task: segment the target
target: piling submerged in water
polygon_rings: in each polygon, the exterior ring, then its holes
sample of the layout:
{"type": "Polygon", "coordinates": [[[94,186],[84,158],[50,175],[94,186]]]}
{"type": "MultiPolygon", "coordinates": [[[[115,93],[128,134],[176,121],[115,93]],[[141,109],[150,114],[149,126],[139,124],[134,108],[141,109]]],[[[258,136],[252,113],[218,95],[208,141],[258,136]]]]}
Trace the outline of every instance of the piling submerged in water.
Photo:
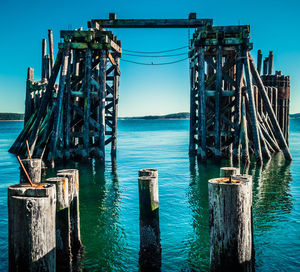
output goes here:
{"type": "Polygon", "coordinates": [[[41,183],[36,183],[32,181],[40,178],[41,168],[40,164],[41,160],[31,159],[21,160],[18,156],[18,159],[27,182],[21,177],[21,184],[13,185],[8,188],[8,196],[9,238],[9,271],[16,271],[72,271],[73,261],[77,262],[83,248],[80,236],[79,197],[79,174],[77,169],[65,169],[58,172],[58,177],[49,178],[41,183]]]}
{"type": "Polygon", "coordinates": [[[252,221],[252,177],[247,175],[234,175],[236,176],[222,177],[208,180],[209,200],[209,229],[210,251],[210,271],[254,271],[254,257],[252,221]]]}

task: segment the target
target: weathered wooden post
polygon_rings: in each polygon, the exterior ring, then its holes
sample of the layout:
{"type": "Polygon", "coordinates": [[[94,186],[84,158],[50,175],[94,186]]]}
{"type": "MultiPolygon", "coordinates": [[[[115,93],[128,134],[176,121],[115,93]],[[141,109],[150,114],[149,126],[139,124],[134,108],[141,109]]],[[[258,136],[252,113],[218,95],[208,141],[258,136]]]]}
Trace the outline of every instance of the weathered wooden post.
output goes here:
{"type": "Polygon", "coordinates": [[[227,177],[234,176],[240,174],[240,169],[235,167],[221,167],[220,170],[220,177],[227,177]]]}
{"type": "Polygon", "coordinates": [[[49,50],[50,56],[50,63],[51,71],[54,65],[54,57],[53,42],[53,32],[50,28],[48,31],[49,50]]]}
{"type": "Polygon", "coordinates": [[[29,184],[19,184],[8,187],[8,214],[9,236],[9,271],[14,272],[23,271],[47,271],[56,272],[56,249],[55,226],[56,198],[56,193],[55,186],[51,184],[43,184],[32,188],[29,184]]]}
{"type": "MultiPolygon", "coordinates": [[[[41,181],[41,164],[42,160],[40,159],[22,159],[22,162],[30,178],[33,183],[40,183],[41,181]]],[[[21,168],[20,170],[20,183],[28,183],[28,180],[23,170],[21,168]]]]}
{"type": "Polygon", "coordinates": [[[44,39],[42,41],[42,62],[41,69],[42,67],[42,72],[41,76],[42,80],[46,78],[46,72],[45,74],[46,67],[46,63],[47,47],[47,41],[48,40],[44,39]]]}
{"type": "Polygon", "coordinates": [[[263,51],[259,50],[257,52],[257,68],[260,75],[261,72],[262,58],[262,52],[263,51]]]}
{"type": "Polygon", "coordinates": [[[273,71],[273,60],[274,56],[273,55],[273,51],[270,51],[269,54],[268,61],[269,59],[268,68],[268,74],[271,75],[272,75],[273,71]]]}
{"type": "Polygon", "coordinates": [[[140,244],[139,263],[141,271],[160,271],[161,263],[161,247],[160,240],[159,217],[159,207],[158,184],[158,171],[154,169],[144,169],[139,171],[138,185],[139,187],[139,198],[140,220],[140,244]]]}
{"type": "Polygon", "coordinates": [[[53,177],[52,178],[48,178],[45,182],[50,184],[54,184],[56,188],[56,266],[58,271],[70,271],[72,266],[71,240],[70,233],[71,228],[70,221],[70,209],[69,204],[68,183],[68,179],[64,177],[53,177]]]}
{"type": "Polygon", "coordinates": [[[105,50],[101,50],[100,55],[100,65],[99,69],[100,87],[100,93],[99,114],[99,120],[100,126],[99,135],[99,139],[100,159],[101,157],[104,163],[105,160],[105,107],[106,87],[107,83],[106,82],[106,78],[107,58],[107,54],[105,50]]]}
{"type": "Polygon", "coordinates": [[[57,175],[59,177],[64,177],[68,178],[68,187],[69,197],[70,211],[71,233],[71,243],[72,253],[75,254],[81,249],[82,249],[82,245],[80,231],[80,224],[79,201],[79,171],[76,169],[65,169],[57,171],[57,175]]]}
{"type": "Polygon", "coordinates": [[[216,178],[208,181],[209,199],[209,226],[210,248],[210,271],[253,271],[253,258],[252,217],[252,178],[247,175],[239,175],[231,177],[216,178]]]}
{"type": "Polygon", "coordinates": [[[27,71],[27,75],[26,90],[25,107],[24,124],[24,128],[25,126],[28,120],[29,120],[33,113],[32,97],[31,96],[32,89],[31,88],[34,81],[34,69],[29,67],[27,71]]]}

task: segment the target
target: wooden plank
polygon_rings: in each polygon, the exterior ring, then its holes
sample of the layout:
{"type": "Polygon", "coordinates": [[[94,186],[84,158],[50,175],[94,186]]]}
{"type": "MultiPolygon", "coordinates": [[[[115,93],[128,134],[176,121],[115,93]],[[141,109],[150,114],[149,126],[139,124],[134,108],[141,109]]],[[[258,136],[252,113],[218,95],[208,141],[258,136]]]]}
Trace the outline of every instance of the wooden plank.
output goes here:
{"type": "Polygon", "coordinates": [[[99,28],[195,28],[208,25],[212,25],[213,21],[212,19],[119,19],[115,20],[97,19],[93,19],[88,23],[89,27],[97,27],[97,23],[99,28]]]}
{"type": "Polygon", "coordinates": [[[120,46],[112,40],[110,40],[110,45],[111,49],[112,49],[118,53],[121,54],[122,52],[122,50],[120,46]]]}

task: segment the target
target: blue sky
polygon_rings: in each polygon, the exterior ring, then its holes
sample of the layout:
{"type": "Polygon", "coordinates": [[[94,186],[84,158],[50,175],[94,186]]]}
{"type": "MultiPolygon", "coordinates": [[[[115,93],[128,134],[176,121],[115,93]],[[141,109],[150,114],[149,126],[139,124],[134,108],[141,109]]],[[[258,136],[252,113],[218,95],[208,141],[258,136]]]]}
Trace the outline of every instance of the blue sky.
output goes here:
{"type": "MultiPolygon", "coordinates": [[[[257,49],[262,49],[264,56],[272,49],[274,53],[274,69],[281,70],[283,74],[291,76],[291,113],[300,112],[299,106],[300,102],[300,37],[299,33],[300,23],[300,5],[298,1],[232,1],[194,1],[190,0],[182,1],[129,1],[107,1],[56,1],[15,1],[1,0],[0,17],[1,28],[0,59],[0,112],[24,112],[26,70],[29,66],[35,68],[35,79],[40,80],[41,52],[41,44],[42,38],[46,38],[48,29],[53,29],[55,46],[57,45],[60,30],[87,27],[87,21],[93,18],[108,18],[108,12],[115,12],[118,19],[137,18],[187,18],[190,12],[197,12],[197,18],[212,18],[215,25],[250,24],[251,28],[251,36],[254,47],[251,55],[256,56],[257,49]]],[[[184,111],[189,111],[189,83],[188,60],[173,65],[159,66],[140,66],[125,62],[121,62],[120,94],[119,116],[133,116],[153,114],[163,114],[184,111]]],[[[160,51],[185,46],[188,42],[188,29],[151,29],[145,30],[113,29],[114,34],[122,41],[123,49],[143,51],[160,51]]],[[[157,62],[151,59],[140,59],[144,62],[157,62]]],[[[133,57],[123,56],[124,59],[139,60],[133,57]]],[[[180,56],[171,60],[183,58],[180,56]]]]}

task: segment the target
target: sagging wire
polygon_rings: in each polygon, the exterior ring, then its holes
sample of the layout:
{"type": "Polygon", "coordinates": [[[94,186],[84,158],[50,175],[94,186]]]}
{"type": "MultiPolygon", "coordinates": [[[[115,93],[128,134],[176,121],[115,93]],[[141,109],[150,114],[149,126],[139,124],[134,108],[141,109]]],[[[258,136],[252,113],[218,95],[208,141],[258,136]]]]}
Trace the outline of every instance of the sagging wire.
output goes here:
{"type": "Polygon", "coordinates": [[[162,55],[143,55],[133,54],[127,53],[123,53],[123,55],[131,56],[142,57],[151,57],[155,58],[166,57],[171,57],[183,55],[187,55],[189,53],[185,52],[183,53],[176,54],[162,55]]]}
{"type": "Polygon", "coordinates": [[[182,49],[190,47],[188,46],[184,46],[182,47],[181,47],[173,49],[161,51],[138,51],[130,50],[122,49],[122,51],[127,52],[133,53],[148,54],[153,54],[162,53],[176,51],[182,49]]]}
{"type": "Polygon", "coordinates": [[[135,64],[144,65],[167,65],[176,63],[187,60],[188,58],[189,60],[188,56],[187,58],[182,59],[170,62],[160,63],[153,63],[155,62],[150,63],[146,63],[133,61],[120,58],[122,59],[119,60],[126,62],[135,64]]]}

